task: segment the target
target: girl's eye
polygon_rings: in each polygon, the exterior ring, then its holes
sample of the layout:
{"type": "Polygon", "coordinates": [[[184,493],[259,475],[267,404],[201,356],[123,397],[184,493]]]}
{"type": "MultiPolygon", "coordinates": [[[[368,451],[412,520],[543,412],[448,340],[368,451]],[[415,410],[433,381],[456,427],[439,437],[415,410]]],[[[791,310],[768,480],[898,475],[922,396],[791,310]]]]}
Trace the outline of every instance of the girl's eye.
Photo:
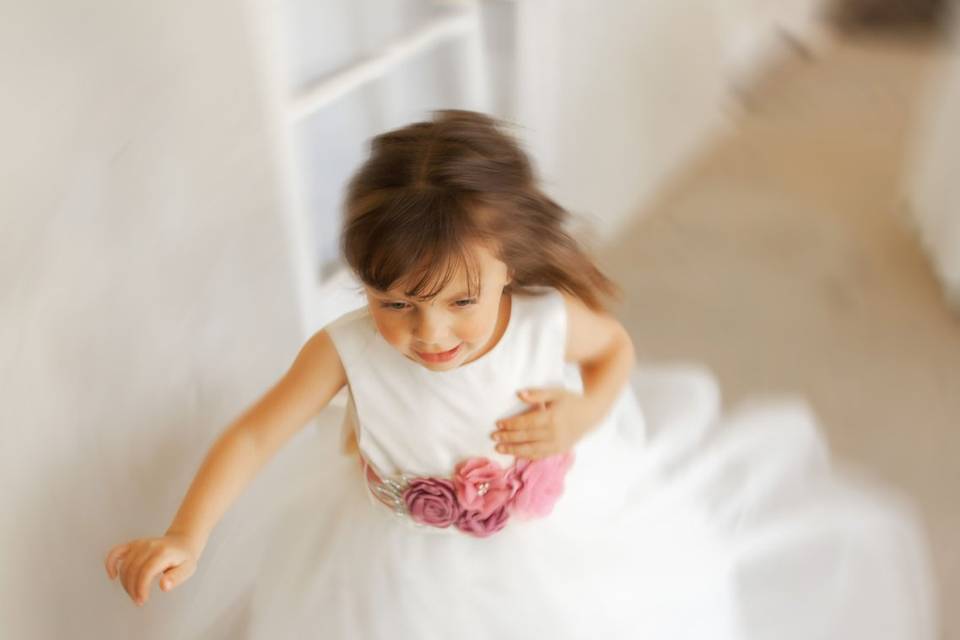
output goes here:
{"type": "Polygon", "coordinates": [[[476,303],[476,298],[470,298],[468,299],[463,299],[455,301],[455,306],[460,307],[466,307],[472,305],[476,303]]]}
{"type": "Polygon", "coordinates": [[[380,304],[384,308],[395,310],[402,310],[408,308],[408,303],[402,302],[385,302],[380,304]]]}

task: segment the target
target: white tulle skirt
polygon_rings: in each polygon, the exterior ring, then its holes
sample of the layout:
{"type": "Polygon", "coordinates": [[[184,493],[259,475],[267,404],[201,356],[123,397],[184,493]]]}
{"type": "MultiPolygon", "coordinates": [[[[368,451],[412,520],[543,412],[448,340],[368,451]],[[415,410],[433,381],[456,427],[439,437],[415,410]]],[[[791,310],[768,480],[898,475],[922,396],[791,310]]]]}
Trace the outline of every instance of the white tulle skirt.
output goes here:
{"type": "MultiPolygon", "coordinates": [[[[932,639],[937,634],[924,536],[909,508],[893,496],[832,470],[813,418],[801,402],[759,403],[719,417],[717,388],[708,374],[685,368],[642,370],[634,379],[634,394],[625,394],[608,421],[578,447],[576,463],[568,475],[566,492],[550,518],[510,525],[486,539],[416,527],[369,498],[358,461],[339,452],[333,432],[313,438],[298,451],[299,467],[287,470],[298,489],[288,496],[280,513],[255,536],[259,549],[253,585],[242,601],[242,618],[227,635],[257,639],[313,638],[331,640],[684,639],[932,639]]],[[[222,559],[201,569],[229,579],[231,565],[222,559]]]]}

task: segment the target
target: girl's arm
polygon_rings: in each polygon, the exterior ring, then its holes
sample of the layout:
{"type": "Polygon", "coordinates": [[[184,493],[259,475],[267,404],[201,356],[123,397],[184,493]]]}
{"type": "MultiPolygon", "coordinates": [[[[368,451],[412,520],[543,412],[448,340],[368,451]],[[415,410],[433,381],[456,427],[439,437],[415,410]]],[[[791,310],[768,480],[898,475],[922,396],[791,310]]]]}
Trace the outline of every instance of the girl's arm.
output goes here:
{"type": "Polygon", "coordinates": [[[562,388],[536,389],[521,390],[518,394],[520,399],[534,406],[533,410],[498,422],[493,438],[499,442],[498,451],[520,457],[533,459],[545,457],[569,450],[579,439],[606,416],[627,380],[635,360],[632,341],[623,326],[609,314],[592,310],[576,297],[564,295],[567,312],[566,361],[579,364],[583,383],[583,395],[571,393],[562,388]]]}
{"type": "Polygon", "coordinates": [[[213,528],[236,498],[282,445],[319,412],[346,383],[346,377],[338,355],[327,333],[321,330],[307,342],[282,379],[235,421],[224,430],[207,454],[166,534],[160,538],[135,540],[112,548],[106,559],[107,572],[111,580],[120,574],[124,588],[138,605],[147,600],[152,577],[165,572],[160,588],[169,590],[191,575],[213,528]]]}
{"type": "Polygon", "coordinates": [[[191,538],[201,552],[211,531],[227,509],[257,473],[289,439],[320,411],[345,384],[346,378],[338,356],[327,333],[321,330],[306,343],[289,369],[279,382],[223,432],[211,449],[193,481],[189,490],[168,531],[191,538]]]}
{"type": "Polygon", "coordinates": [[[590,427],[604,418],[626,383],[635,362],[635,353],[631,338],[620,322],[608,314],[591,310],[578,299],[570,296],[565,296],[568,321],[566,360],[580,365],[584,389],[584,397],[588,402],[590,427]]]}

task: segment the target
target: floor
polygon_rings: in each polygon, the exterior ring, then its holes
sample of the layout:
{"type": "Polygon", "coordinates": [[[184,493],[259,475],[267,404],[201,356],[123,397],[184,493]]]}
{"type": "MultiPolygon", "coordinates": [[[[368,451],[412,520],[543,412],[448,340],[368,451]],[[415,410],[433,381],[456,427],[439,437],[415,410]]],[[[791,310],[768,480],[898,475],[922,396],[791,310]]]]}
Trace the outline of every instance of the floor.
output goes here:
{"type": "Polygon", "coordinates": [[[691,360],[706,362],[718,374],[728,405],[761,392],[797,392],[806,395],[819,415],[838,461],[865,471],[913,498],[928,529],[939,584],[943,638],[960,638],[960,615],[945,604],[960,601],[960,507],[956,494],[960,479],[960,317],[949,313],[930,268],[911,231],[902,196],[902,180],[912,132],[937,55],[937,44],[925,38],[862,38],[838,41],[809,60],[801,56],[787,62],[747,97],[734,128],[673,180],[604,254],[603,264],[625,290],[620,312],[644,361],[691,360]]]}

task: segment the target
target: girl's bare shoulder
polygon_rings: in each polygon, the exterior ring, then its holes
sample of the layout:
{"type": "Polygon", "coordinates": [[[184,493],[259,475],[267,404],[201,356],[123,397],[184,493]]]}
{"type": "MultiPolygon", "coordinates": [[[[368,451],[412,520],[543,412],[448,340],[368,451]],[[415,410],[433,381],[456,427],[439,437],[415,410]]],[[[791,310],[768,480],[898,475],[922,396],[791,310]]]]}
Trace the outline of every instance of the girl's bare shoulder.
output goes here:
{"type": "Polygon", "coordinates": [[[629,341],[628,335],[622,324],[610,313],[593,309],[575,296],[562,292],[567,319],[566,359],[569,362],[581,362],[588,361],[605,352],[616,342],[629,341]]]}

